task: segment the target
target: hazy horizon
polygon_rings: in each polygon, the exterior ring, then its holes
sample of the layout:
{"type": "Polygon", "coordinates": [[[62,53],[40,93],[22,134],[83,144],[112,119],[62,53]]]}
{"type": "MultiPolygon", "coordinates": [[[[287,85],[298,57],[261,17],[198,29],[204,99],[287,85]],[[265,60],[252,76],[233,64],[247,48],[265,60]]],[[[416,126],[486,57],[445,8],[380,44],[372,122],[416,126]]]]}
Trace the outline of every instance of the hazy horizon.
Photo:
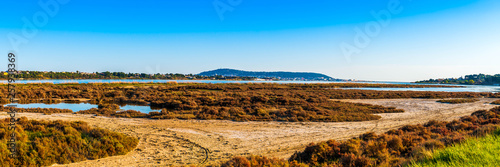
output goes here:
{"type": "Polygon", "coordinates": [[[166,2],[148,1],[94,1],[48,0],[43,2],[56,2],[56,7],[16,1],[7,1],[0,5],[1,22],[0,27],[0,47],[4,52],[15,51],[19,57],[18,70],[102,72],[106,71],[144,73],[170,73],[197,74],[204,71],[226,68],[250,71],[270,71],[315,72],[325,74],[334,78],[379,81],[415,81],[433,78],[448,78],[480,73],[493,75],[500,73],[500,49],[496,44],[500,43],[500,2],[492,0],[436,1],[427,0],[411,1],[369,1],[355,0],[294,2],[286,1],[271,2],[259,0],[251,1],[172,1],[166,2]],[[362,34],[368,41],[360,40],[359,30],[362,34]],[[345,54],[346,45],[352,54],[345,54]],[[390,19],[383,18],[387,12],[390,19]]]}

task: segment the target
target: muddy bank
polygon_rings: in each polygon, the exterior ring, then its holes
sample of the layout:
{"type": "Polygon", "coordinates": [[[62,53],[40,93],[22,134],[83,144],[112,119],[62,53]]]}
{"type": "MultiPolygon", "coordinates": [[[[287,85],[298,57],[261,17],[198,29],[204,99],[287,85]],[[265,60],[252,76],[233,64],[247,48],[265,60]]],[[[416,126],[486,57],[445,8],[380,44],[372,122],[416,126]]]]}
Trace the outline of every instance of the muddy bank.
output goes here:
{"type": "MultiPolygon", "coordinates": [[[[65,165],[54,165],[60,166],[160,166],[198,164],[216,164],[236,155],[246,155],[250,154],[272,156],[284,158],[288,158],[293,152],[302,150],[308,143],[334,139],[341,140],[350,138],[366,132],[373,131],[379,133],[408,124],[424,123],[430,120],[452,120],[482,109],[489,109],[495,106],[488,103],[499,99],[482,99],[477,102],[465,104],[449,104],[437,103],[435,99],[380,99],[378,100],[341,100],[343,101],[381,105],[405,110],[405,113],[376,114],[383,118],[375,121],[326,123],[316,122],[295,123],[279,122],[242,122],[207,120],[162,120],[92,117],[91,115],[69,114],[57,114],[47,115],[31,113],[20,113],[19,116],[26,116],[31,119],[46,120],[87,121],[89,125],[127,134],[139,138],[140,142],[135,150],[126,155],[86,161],[65,165]]],[[[0,113],[1,118],[7,117],[6,113],[0,113]]]]}

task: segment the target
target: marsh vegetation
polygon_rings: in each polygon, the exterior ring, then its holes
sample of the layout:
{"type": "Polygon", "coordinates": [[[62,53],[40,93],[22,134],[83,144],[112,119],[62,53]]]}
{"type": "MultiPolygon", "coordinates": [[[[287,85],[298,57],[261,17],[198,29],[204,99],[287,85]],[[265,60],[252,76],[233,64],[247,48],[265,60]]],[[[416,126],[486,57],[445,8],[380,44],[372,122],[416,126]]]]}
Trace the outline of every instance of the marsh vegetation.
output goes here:
{"type": "MultiPolygon", "coordinates": [[[[214,84],[189,83],[181,84],[176,83],[154,84],[115,83],[111,84],[18,84],[18,97],[20,103],[32,103],[36,102],[53,103],[64,101],[77,101],[85,99],[94,104],[103,104],[98,108],[90,109],[79,113],[138,118],[169,119],[211,119],[245,121],[315,121],[330,122],[375,120],[381,118],[375,113],[394,113],[403,111],[394,108],[372,105],[342,102],[330,99],[376,99],[399,98],[457,98],[490,97],[498,96],[497,94],[489,93],[454,92],[426,92],[392,91],[346,90],[335,88],[356,87],[425,87],[429,85],[402,85],[347,83],[313,84],[214,84]],[[104,104],[117,103],[148,105],[161,109],[161,112],[152,112],[145,114],[133,110],[119,111],[109,105],[104,104]]],[[[5,87],[1,87],[2,93],[6,93],[5,87]]],[[[1,100],[6,103],[6,99],[1,100]]]]}
{"type": "Polygon", "coordinates": [[[122,134],[98,128],[92,128],[84,122],[47,121],[28,120],[26,117],[21,117],[17,123],[16,133],[17,157],[9,158],[10,152],[7,148],[7,142],[10,138],[11,130],[8,129],[9,119],[4,119],[0,120],[0,163],[4,166],[48,166],[54,164],[66,164],[74,162],[83,161],[89,159],[96,159],[110,156],[126,154],[137,146],[138,140],[132,137],[126,136],[122,134]]]}
{"type": "Polygon", "coordinates": [[[497,131],[500,126],[500,107],[496,107],[488,111],[486,110],[477,111],[472,114],[450,122],[438,121],[430,121],[422,125],[421,124],[404,126],[396,130],[391,130],[383,134],[367,133],[345,141],[341,141],[329,140],[324,142],[312,143],[302,151],[293,155],[287,160],[252,156],[248,157],[236,157],[222,165],[225,166],[269,166],[286,164],[284,166],[394,166],[407,165],[414,161],[423,160],[433,156],[431,153],[436,150],[436,154],[440,154],[438,150],[450,147],[449,150],[455,145],[476,137],[483,137],[497,131]]]}

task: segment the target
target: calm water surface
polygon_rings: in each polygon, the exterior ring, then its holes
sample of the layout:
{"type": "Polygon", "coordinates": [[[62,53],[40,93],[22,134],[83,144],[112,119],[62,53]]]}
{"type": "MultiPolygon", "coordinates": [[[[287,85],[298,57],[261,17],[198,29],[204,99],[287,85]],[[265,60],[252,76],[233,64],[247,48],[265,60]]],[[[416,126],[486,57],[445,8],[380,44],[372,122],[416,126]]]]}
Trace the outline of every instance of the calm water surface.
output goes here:
{"type": "MultiPolygon", "coordinates": [[[[66,103],[50,104],[36,103],[26,104],[21,104],[13,103],[7,105],[17,105],[18,108],[50,108],[65,109],[69,109],[73,111],[73,112],[77,112],[83,110],[87,110],[93,108],[97,108],[97,105],[86,103],[66,103]]],[[[148,113],[154,111],[160,112],[159,111],[161,110],[157,110],[153,109],[149,106],[141,106],[129,105],[120,106],[121,111],[122,110],[134,110],[139,111],[143,113],[148,113]]]]}
{"type": "Polygon", "coordinates": [[[341,88],[344,89],[367,90],[390,91],[423,91],[442,92],[484,92],[499,93],[500,91],[500,86],[466,86],[462,88],[341,88]]]}

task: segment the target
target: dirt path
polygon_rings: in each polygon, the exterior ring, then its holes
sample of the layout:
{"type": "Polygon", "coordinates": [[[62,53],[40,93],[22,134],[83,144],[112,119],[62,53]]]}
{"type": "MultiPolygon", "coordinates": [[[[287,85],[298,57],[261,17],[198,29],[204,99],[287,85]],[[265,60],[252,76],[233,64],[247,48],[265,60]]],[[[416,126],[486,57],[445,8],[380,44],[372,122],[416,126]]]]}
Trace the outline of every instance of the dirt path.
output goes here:
{"type": "MultiPolygon", "coordinates": [[[[382,99],[380,100],[340,100],[343,101],[391,106],[405,110],[405,113],[380,114],[383,118],[375,121],[355,122],[323,123],[314,122],[300,123],[270,122],[240,122],[209,120],[159,120],[93,117],[89,115],[65,114],[58,114],[46,115],[30,113],[22,113],[18,116],[26,116],[32,119],[47,120],[87,121],[89,125],[127,134],[139,138],[140,142],[135,150],[126,155],[110,157],[96,160],[91,160],[65,165],[53,165],[57,166],[94,166],[98,167],[113,166],[163,166],[178,165],[201,164],[207,165],[222,162],[236,155],[244,156],[251,154],[287,158],[296,151],[301,151],[308,143],[323,141],[330,139],[343,140],[371,131],[380,133],[409,124],[423,123],[432,120],[452,120],[462,116],[468,115],[477,110],[494,108],[488,103],[497,99],[482,99],[478,102],[466,104],[446,104],[438,103],[433,99],[382,99]]],[[[7,117],[6,113],[1,113],[0,117],[7,117]]]]}

